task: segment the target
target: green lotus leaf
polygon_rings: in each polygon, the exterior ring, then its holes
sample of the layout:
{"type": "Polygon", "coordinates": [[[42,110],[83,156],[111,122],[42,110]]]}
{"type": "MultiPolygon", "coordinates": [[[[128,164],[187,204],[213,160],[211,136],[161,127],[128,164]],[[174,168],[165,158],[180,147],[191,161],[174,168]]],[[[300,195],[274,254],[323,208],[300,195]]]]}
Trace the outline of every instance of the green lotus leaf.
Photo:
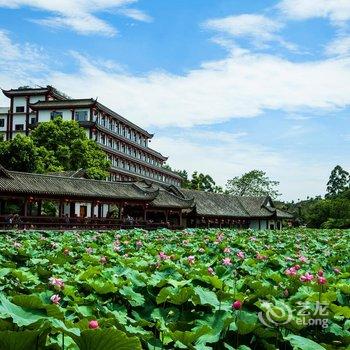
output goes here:
{"type": "Polygon", "coordinates": [[[318,344],[312,340],[296,335],[292,334],[287,335],[289,336],[284,337],[285,340],[289,341],[293,348],[293,350],[326,350],[324,347],[318,344]]]}
{"type": "Polygon", "coordinates": [[[141,344],[138,338],[134,337],[129,337],[123,332],[118,330],[112,329],[98,329],[94,330],[89,330],[83,331],[79,337],[74,337],[75,342],[78,346],[79,350],[142,350],[141,344]]]}

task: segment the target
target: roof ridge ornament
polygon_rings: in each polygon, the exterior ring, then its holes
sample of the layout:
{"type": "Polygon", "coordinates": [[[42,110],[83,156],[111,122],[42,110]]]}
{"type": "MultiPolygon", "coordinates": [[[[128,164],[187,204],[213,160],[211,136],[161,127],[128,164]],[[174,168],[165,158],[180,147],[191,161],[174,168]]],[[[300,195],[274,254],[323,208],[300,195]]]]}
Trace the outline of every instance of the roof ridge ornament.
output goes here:
{"type": "Polygon", "coordinates": [[[13,177],[5,167],[0,164],[0,177],[11,179],[13,179],[13,177]]]}

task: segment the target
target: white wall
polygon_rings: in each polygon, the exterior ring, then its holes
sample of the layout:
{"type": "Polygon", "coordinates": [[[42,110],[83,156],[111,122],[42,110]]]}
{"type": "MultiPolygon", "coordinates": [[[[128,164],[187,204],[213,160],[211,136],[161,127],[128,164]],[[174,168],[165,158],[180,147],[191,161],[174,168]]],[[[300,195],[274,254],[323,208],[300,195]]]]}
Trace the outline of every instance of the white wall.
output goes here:
{"type": "Polygon", "coordinates": [[[0,113],[0,119],[4,119],[4,126],[2,127],[0,127],[0,132],[3,132],[7,130],[7,113],[5,114],[0,113]]]}
{"type": "Polygon", "coordinates": [[[14,97],[13,102],[14,102],[13,107],[13,111],[16,112],[16,107],[23,106],[25,107],[25,111],[26,109],[26,98],[21,96],[17,97],[14,97]]]}
{"type": "Polygon", "coordinates": [[[45,101],[45,96],[43,95],[41,96],[30,96],[29,102],[31,103],[35,103],[39,101],[45,101]]]}
{"type": "MultiPolygon", "coordinates": [[[[38,114],[38,121],[41,122],[46,122],[51,120],[51,116],[50,115],[53,110],[40,110],[38,114]]],[[[72,114],[71,110],[69,109],[58,109],[55,111],[59,112],[62,112],[63,120],[71,120],[72,114]]]]}
{"type": "Polygon", "coordinates": [[[250,226],[249,226],[250,228],[255,230],[259,230],[259,221],[260,221],[260,228],[261,230],[265,230],[266,228],[266,221],[268,220],[263,219],[259,219],[261,220],[252,220],[250,222],[250,226]]]}

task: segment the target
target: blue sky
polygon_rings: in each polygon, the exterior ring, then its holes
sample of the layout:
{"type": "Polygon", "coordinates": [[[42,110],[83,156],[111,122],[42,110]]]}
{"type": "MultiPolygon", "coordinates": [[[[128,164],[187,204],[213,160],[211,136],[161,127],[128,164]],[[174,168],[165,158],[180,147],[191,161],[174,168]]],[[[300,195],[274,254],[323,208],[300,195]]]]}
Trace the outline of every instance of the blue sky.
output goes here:
{"type": "MultiPolygon", "coordinates": [[[[8,1],[0,0],[0,85],[3,89],[22,85],[51,84],[73,97],[98,97],[100,101],[135,122],[156,133],[151,145],[169,156],[169,164],[178,169],[197,170],[210,174],[222,186],[228,179],[255,168],[265,170],[270,177],[279,181],[283,199],[297,199],[324,193],[330,171],[337,163],[350,170],[350,130],[349,126],[350,98],[350,1],[306,0],[257,1],[249,0],[86,0],[72,1],[16,0],[8,1]]],[[[0,106],[9,103],[0,96],[0,106]]]]}

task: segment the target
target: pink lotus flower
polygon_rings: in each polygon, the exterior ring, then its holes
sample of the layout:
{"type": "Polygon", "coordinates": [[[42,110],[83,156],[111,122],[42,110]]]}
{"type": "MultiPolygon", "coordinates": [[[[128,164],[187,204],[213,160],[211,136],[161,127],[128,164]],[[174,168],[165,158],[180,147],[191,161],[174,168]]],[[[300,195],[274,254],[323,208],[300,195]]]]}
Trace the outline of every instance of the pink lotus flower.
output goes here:
{"type": "Polygon", "coordinates": [[[240,300],[236,300],[232,305],[232,307],[234,310],[238,310],[241,309],[243,304],[240,300]]]}
{"type": "Polygon", "coordinates": [[[102,256],[100,259],[100,263],[103,264],[107,263],[107,257],[106,256],[102,256]]]}
{"type": "Polygon", "coordinates": [[[209,275],[215,275],[214,269],[212,267],[208,267],[208,271],[207,269],[209,275]]]}
{"type": "Polygon", "coordinates": [[[266,260],[267,258],[267,256],[263,255],[262,255],[259,253],[257,253],[256,258],[258,260],[266,260]]]}
{"type": "Polygon", "coordinates": [[[307,262],[307,258],[304,256],[300,256],[299,259],[300,262],[306,263],[307,262]]]}
{"type": "Polygon", "coordinates": [[[87,249],[86,247],[86,253],[91,254],[95,251],[94,250],[92,247],[88,247],[87,249]]]}
{"type": "Polygon", "coordinates": [[[250,240],[254,242],[257,241],[257,238],[253,236],[249,238],[251,239],[250,240]]]}
{"type": "Polygon", "coordinates": [[[221,233],[217,235],[216,239],[219,243],[220,242],[224,240],[224,235],[225,234],[221,233]]]}
{"type": "Polygon", "coordinates": [[[139,239],[136,243],[136,247],[137,247],[139,248],[143,246],[143,242],[140,240],[139,239]]]}
{"type": "Polygon", "coordinates": [[[317,281],[318,284],[322,285],[327,283],[327,279],[326,278],[322,276],[318,276],[317,281]]]}
{"type": "Polygon", "coordinates": [[[53,295],[52,295],[50,299],[52,303],[58,305],[61,299],[61,297],[59,295],[55,294],[53,295]]]}
{"type": "Polygon", "coordinates": [[[227,254],[231,253],[231,248],[229,247],[225,247],[223,251],[226,255],[227,254]]]}
{"type": "Polygon", "coordinates": [[[59,290],[64,289],[64,283],[62,279],[53,277],[50,277],[49,280],[50,284],[54,286],[55,288],[59,290]]]}
{"type": "Polygon", "coordinates": [[[119,245],[115,245],[117,246],[114,246],[113,250],[116,252],[118,252],[122,249],[121,248],[119,245]]]}
{"type": "Polygon", "coordinates": [[[307,272],[306,272],[304,276],[303,274],[300,278],[301,283],[302,282],[307,282],[305,283],[312,281],[314,277],[313,275],[307,272]]]}
{"type": "Polygon", "coordinates": [[[228,257],[226,259],[225,257],[222,261],[222,263],[224,266],[228,266],[232,265],[231,259],[228,257]]]}
{"type": "Polygon", "coordinates": [[[158,255],[161,260],[166,260],[170,259],[170,256],[169,256],[163,252],[160,252],[159,255],[158,255]]]}
{"type": "Polygon", "coordinates": [[[295,276],[297,273],[297,269],[296,271],[295,267],[290,267],[292,268],[289,268],[285,270],[285,274],[288,276],[295,276]]]}
{"type": "Polygon", "coordinates": [[[324,274],[324,272],[321,268],[317,273],[318,276],[322,277],[324,274]]]}
{"type": "Polygon", "coordinates": [[[97,320],[91,320],[88,325],[90,329],[95,329],[99,328],[99,324],[97,320]]]}
{"type": "Polygon", "coordinates": [[[189,264],[191,265],[195,263],[195,257],[193,256],[188,256],[188,258],[187,259],[189,264]]]}
{"type": "Polygon", "coordinates": [[[294,266],[294,269],[298,271],[301,267],[300,268],[300,264],[299,266],[298,264],[294,266]]]}
{"type": "Polygon", "coordinates": [[[337,268],[333,268],[335,269],[333,270],[336,274],[340,274],[341,272],[341,270],[337,268]]]}
{"type": "Polygon", "coordinates": [[[238,252],[237,252],[236,256],[240,259],[244,259],[245,257],[245,256],[244,252],[240,251],[238,252]]]}

